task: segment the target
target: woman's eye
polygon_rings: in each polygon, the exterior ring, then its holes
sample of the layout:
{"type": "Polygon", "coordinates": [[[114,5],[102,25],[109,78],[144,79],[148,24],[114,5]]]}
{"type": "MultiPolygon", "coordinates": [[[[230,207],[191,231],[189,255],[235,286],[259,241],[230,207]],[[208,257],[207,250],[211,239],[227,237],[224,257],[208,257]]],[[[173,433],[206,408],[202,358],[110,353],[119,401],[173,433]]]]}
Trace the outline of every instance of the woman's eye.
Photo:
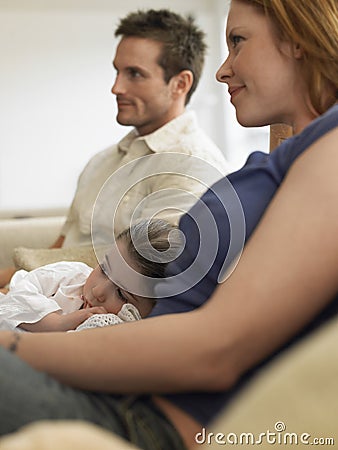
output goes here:
{"type": "Polygon", "coordinates": [[[232,46],[235,48],[243,39],[244,38],[238,35],[233,35],[231,38],[232,46]]]}

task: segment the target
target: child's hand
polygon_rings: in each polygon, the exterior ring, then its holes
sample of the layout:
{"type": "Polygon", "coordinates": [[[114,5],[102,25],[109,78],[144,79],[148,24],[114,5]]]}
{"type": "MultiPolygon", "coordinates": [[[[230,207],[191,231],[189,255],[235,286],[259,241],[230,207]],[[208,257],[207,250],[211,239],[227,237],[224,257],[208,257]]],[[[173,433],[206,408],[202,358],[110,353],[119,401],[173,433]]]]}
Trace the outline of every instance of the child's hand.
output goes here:
{"type": "Polygon", "coordinates": [[[76,329],[78,326],[90,317],[95,314],[107,314],[107,310],[103,307],[96,306],[94,307],[89,307],[75,311],[71,313],[60,316],[60,324],[62,328],[58,331],[63,331],[72,330],[76,329]]]}
{"type": "Polygon", "coordinates": [[[59,312],[53,312],[44,317],[39,321],[35,323],[23,323],[18,326],[27,331],[33,332],[64,331],[72,330],[76,329],[79,325],[90,317],[94,314],[107,314],[106,308],[97,306],[78,310],[68,314],[63,315],[59,312]]]}

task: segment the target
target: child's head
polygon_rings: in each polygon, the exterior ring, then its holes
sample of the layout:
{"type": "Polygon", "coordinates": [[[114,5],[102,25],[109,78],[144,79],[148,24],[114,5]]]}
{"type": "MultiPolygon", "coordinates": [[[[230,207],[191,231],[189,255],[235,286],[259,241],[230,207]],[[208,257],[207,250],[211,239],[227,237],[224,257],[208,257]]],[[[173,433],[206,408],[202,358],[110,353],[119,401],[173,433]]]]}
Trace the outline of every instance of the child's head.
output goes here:
{"type": "Polygon", "coordinates": [[[182,242],[177,227],[161,219],[154,219],[152,220],[142,220],[133,225],[119,234],[117,238],[117,242],[124,244],[130,259],[135,264],[138,272],[148,277],[155,278],[163,278],[165,275],[165,269],[168,262],[173,260],[177,257],[178,253],[182,247],[182,242]]]}
{"type": "MultiPolygon", "coordinates": [[[[178,255],[182,247],[182,240],[176,227],[160,219],[141,221],[133,225],[118,236],[113,247],[105,256],[104,260],[93,271],[86,281],[83,292],[86,307],[91,306],[102,306],[110,313],[118,314],[124,303],[131,303],[139,310],[141,317],[145,317],[149,314],[155,303],[155,298],[135,294],[135,289],[129,290],[131,285],[130,272],[125,273],[122,261],[128,265],[132,270],[144,276],[141,281],[145,283],[147,279],[161,278],[165,277],[165,269],[168,262],[174,260],[178,255]]],[[[145,292],[142,288],[140,292],[145,292]]]]}

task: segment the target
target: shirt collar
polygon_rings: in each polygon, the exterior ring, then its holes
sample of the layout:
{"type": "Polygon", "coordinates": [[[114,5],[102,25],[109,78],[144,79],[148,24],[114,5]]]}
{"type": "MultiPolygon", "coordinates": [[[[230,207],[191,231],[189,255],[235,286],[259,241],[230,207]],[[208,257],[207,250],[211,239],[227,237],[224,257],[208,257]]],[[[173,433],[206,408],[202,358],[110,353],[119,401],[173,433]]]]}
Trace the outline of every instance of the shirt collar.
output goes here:
{"type": "Polygon", "coordinates": [[[194,111],[189,110],[180,115],[152,133],[142,136],[140,136],[135,128],[130,131],[118,144],[119,151],[127,153],[136,145],[137,147],[144,146],[155,153],[167,152],[170,147],[178,143],[182,138],[182,134],[186,134],[197,127],[197,119],[194,111]]]}

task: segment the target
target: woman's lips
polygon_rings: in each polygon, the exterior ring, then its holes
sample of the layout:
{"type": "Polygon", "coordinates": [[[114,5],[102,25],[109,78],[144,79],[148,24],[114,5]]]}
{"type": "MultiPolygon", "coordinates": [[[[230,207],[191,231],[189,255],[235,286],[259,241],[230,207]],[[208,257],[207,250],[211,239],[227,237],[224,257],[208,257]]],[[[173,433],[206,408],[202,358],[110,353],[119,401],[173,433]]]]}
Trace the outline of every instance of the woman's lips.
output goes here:
{"type": "Polygon", "coordinates": [[[231,97],[231,101],[246,87],[244,86],[232,86],[234,87],[229,87],[228,91],[231,97]]]}

